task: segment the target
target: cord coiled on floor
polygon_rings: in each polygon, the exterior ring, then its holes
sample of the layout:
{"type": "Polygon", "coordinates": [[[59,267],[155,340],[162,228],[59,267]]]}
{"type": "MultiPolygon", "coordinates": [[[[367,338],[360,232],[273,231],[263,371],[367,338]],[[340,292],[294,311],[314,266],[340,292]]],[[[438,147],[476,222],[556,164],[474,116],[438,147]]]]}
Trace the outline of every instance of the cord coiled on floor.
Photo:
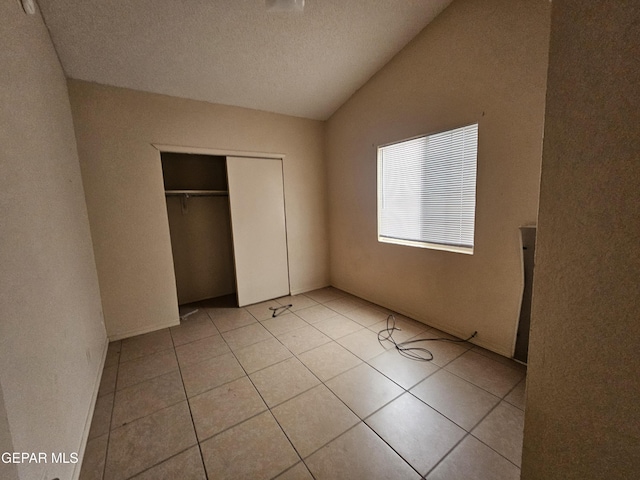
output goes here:
{"type": "Polygon", "coordinates": [[[378,340],[381,345],[384,340],[392,343],[397,351],[403,356],[410,359],[418,361],[432,361],[434,357],[431,351],[424,347],[416,346],[408,346],[419,342],[436,341],[442,341],[454,343],[461,343],[466,342],[478,335],[476,331],[466,339],[430,338],[416,338],[402,342],[396,342],[393,336],[393,331],[402,331],[396,325],[395,315],[391,314],[387,317],[386,324],[386,328],[378,331],[378,340]]]}

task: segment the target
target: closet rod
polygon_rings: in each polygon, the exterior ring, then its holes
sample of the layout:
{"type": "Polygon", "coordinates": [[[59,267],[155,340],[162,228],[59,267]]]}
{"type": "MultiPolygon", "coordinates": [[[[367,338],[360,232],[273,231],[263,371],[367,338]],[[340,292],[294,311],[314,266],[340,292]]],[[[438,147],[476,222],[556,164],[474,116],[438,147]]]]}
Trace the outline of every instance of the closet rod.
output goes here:
{"type": "Polygon", "coordinates": [[[166,190],[165,193],[166,196],[179,196],[183,195],[192,196],[228,196],[228,191],[224,190],[166,190]]]}

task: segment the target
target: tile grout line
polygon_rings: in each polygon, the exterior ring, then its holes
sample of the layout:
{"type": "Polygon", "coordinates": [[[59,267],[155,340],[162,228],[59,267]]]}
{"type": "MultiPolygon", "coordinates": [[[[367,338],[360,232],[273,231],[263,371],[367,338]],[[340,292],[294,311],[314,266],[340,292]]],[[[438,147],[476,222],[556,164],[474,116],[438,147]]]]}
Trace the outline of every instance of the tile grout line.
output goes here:
{"type": "MultiPolygon", "coordinates": [[[[176,358],[176,362],[178,365],[178,370],[184,393],[186,402],[188,408],[194,435],[200,456],[201,464],[205,474],[205,479],[208,480],[209,476],[204,460],[204,456],[202,451],[201,444],[198,437],[194,419],[192,411],[191,406],[182,374],[182,371],[175,350],[175,343],[174,345],[174,354],[176,358]]],[[[173,344],[173,336],[172,332],[170,332],[172,342],[173,344]]],[[[207,311],[205,312],[210,319],[210,317],[207,311]]]]}
{"type": "MultiPolygon", "coordinates": [[[[436,409],[419,398],[418,398],[410,391],[401,387],[404,391],[403,393],[388,402],[361,420],[371,431],[375,434],[406,463],[422,477],[420,478],[425,478],[426,476],[432,469],[430,469],[424,477],[420,473],[411,463],[407,460],[386,440],[372,427],[365,421],[369,419],[388,405],[405,394],[409,394],[410,395],[423,404],[448,421],[452,423],[465,432],[461,440],[455,443],[438,461],[436,465],[440,463],[467,435],[470,435],[470,432],[454,422],[436,409]]],[[[440,367],[438,371],[444,367],[440,367]]],[[[434,372],[430,376],[436,373],[434,372]]]]}
{"type": "MultiPolygon", "coordinates": [[[[274,339],[275,337],[283,347],[287,349],[293,356],[275,363],[271,365],[267,366],[262,369],[252,372],[252,374],[283,362],[290,359],[290,358],[294,358],[303,364],[303,365],[312,375],[316,377],[320,384],[312,387],[304,391],[299,393],[292,397],[272,407],[269,406],[260,392],[247,372],[243,365],[242,366],[236,356],[236,359],[241,366],[245,372],[247,377],[260,397],[270,413],[276,422],[287,439],[294,450],[297,454],[301,461],[315,480],[315,477],[306,463],[305,459],[310,457],[318,451],[325,447],[327,445],[343,435],[347,432],[354,428],[361,423],[365,424],[369,428],[370,428],[359,415],[358,415],[339,397],[328,387],[324,381],[323,381],[312,371],[299,359],[298,359],[296,354],[295,354],[274,335],[274,339]],[[303,458],[300,453],[291,440],[282,426],[273,412],[272,409],[302,395],[302,394],[306,393],[314,388],[319,387],[317,386],[322,385],[344,405],[358,420],[355,425],[349,427],[346,431],[342,432],[337,436],[329,440],[318,448],[310,453],[310,454],[303,458]]],[[[349,371],[367,362],[356,356],[362,362],[357,365],[350,368],[346,371],[349,371]]],[[[243,421],[227,429],[228,430],[249,420],[248,418],[243,421]]],[[[413,470],[413,467],[402,457],[398,454],[403,461],[405,461],[413,470]]],[[[331,340],[343,348],[345,348],[336,341],[336,338],[331,340]]],[[[346,372],[342,372],[330,378],[334,378],[346,372]]],[[[396,397],[386,404],[385,406],[389,403],[399,397],[396,397]]],[[[294,467],[296,464],[285,470],[286,471],[294,467]]],[[[218,432],[217,434],[209,438],[212,438],[222,432],[218,432]]],[[[284,471],[276,475],[276,476],[281,475],[284,471]]],[[[234,355],[235,358],[235,352],[231,351],[234,355]]],[[[250,417],[253,418],[259,414],[250,417]]],[[[251,314],[257,319],[255,315],[251,314]]],[[[328,379],[328,381],[332,379],[328,379]]],[[[395,450],[391,449],[395,452],[395,450]]]]}
{"type": "MultiPolygon", "coordinates": [[[[223,431],[227,431],[233,428],[246,422],[251,419],[256,417],[266,412],[268,412],[274,420],[289,443],[289,444],[296,454],[300,462],[303,462],[309,473],[311,473],[299,452],[272,411],[271,407],[266,402],[263,395],[259,390],[251,378],[245,367],[244,367],[235,354],[235,352],[229,347],[236,360],[245,373],[246,377],[249,381],[267,409],[266,410],[255,415],[227,428],[223,431]]],[[[287,360],[292,357],[288,357],[288,358],[280,361],[256,371],[251,373],[252,374],[283,362],[287,360]]],[[[288,470],[294,467],[298,462],[296,462],[288,468],[277,474],[272,478],[275,478],[283,473],[288,470]]],[[[223,432],[219,432],[209,438],[213,438],[223,432]]],[[[255,316],[249,312],[250,314],[259,322],[255,316]]],[[[272,337],[279,341],[275,336],[272,337]]],[[[288,347],[283,345],[285,349],[288,347]]],[[[314,479],[316,478],[311,474],[314,479]]],[[[280,342],[281,346],[283,344],[280,342]]]]}
{"type": "MultiPolygon", "coordinates": [[[[116,392],[122,391],[142,384],[168,374],[173,373],[179,370],[179,368],[169,370],[152,376],[126,386],[119,389],[113,391],[116,392]]],[[[171,349],[165,349],[159,352],[153,352],[156,353],[168,353],[171,349]]],[[[175,350],[173,350],[174,354],[175,356],[175,350]]],[[[150,354],[149,356],[154,354],[150,354]]],[[[177,363],[177,357],[176,360],[177,363]]],[[[119,373],[119,367],[118,370],[119,373]]]]}
{"type": "MultiPolygon", "coordinates": [[[[386,403],[366,417],[362,418],[358,415],[339,397],[333,391],[330,387],[325,384],[325,382],[322,382],[325,386],[327,388],[358,418],[359,418],[360,422],[348,429],[337,437],[331,440],[324,445],[320,447],[305,458],[308,458],[324,447],[338,438],[342,436],[354,428],[360,423],[362,423],[368,428],[396,454],[401,459],[413,470],[422,478],[426,478],[426,477],[443,459],[449,455],[449,454],[466,436],[471,434],[470,432],[453,422],[447,417],[442,414],[432,407],[425,402],[418,398],[410,391],[389,378],[391,381],[400,387],[404,392],[395,397],[386,403]],[[405,393],[411,395],[436,413],[460,428],[465,432],[465,435],[444,454],[432,469],[430,469],[423,477],[420,473],[412,464],[408,461],[390,444],[375,430],[365,421],[371,417],[401,396],[405,394],[405,393]]],[[[470,350],[468,349],[458,355],[455,357],[445,364],[446,365],[441,366],[435,371],[417,383],[419,383],[423,381],[430,376],[443,369],[447,365],[455,360],[468,351],[470,350]]],[[[377,371],[372,365],[370,365],[368,360],[364,360],[356,356],[356,357],[363,361],[362,362],[377,371]]],[[[347,372],[361,365],[362,363],[347,370],[347,372]]],[[[375,358],[387,352],[383,352],[371,358],[375,358]]],[[[331,378],[334,378],[341,374],[346,372],[343,372],[331,378]]],[[[384,373],[380,372],[386,378],[388,378],[384,373]]],[[[415,336],[421,335],[423,332],[415,336]]],[[[335,339],[334,342],[338,343],[335,339]]],[[[498,405],[496,404],[494,408],[498,405]]],[[[494,409],[492,407],[491,411],[494,409]]],[[[415,337],[410,338],[416,338],[415,337]]]]}
{"type": "MultiPolygon", "coordinates": [[[[132,385],[119,390],[114,391],[114,402],[111,414],[110,425],[113,420],[113,415],[115,408],[115,393],[160,377],[161,376],[170,374],[178,371],[185,395],[185,399],[165,406],[148,414],[130,421],[113,429],[114,430],[121,428],[132,422],[142,419],[161,411],[174,406],[185,400],[189,409],[189,410],[195,438],[200,451],[200,456],[205,474],[206,478],[208,478],[196,432],[190,405],[188,399],[181,372],[174,345],[173,350],[176,361],[178,366],[177,370],[173,370],[153,377],[149,379],[132,385]]],[[[132,478],[161,464],[170,459],[175,457],[180,454],[195,446],[194,444],[185,449],[161,460],[161,461],[148,467],[141,471],[134,474],[132,478]]],[[[110,427],[107,450],[108,449],[111,431],[110,427]]],[[[170,331],[169,332],[173,344],[173,338],[170,331]]],[[[117,375],[118,375],[120,362],[118,365],[117,375]]],[[[168,348],[161,351],[167,351],[170,349],[168,348]]],[[[106,458],[105,460],[105,472],[106,470],[106,458]]],[[[153,355],[152,354],[146,355],[145,356],[153,355]]]]}
{"type": "MultiPolygon", "coordinates": [[[[499,452],[471,433],[472,431],[480,425],[500,404],[504,399],[520,382],[520,381],[502,397],[495,396],[500,399],[495,405],[468,430],[454,422],[443,414],[423,401],[428,406],[438,413],[457,425],[465,431],[465,435],[457,442],[452,447],[446,454],[442,456],[438,462],[423,476],[423,480],[427,478],[429,474],[433,472],[466,438],[470,436],[489,448],[503,458],[515,466],[520,470],[518,466],[499,452]]],[[[469,381],[452,373],[445,369],[445,371],[485,391],[487,391],[469,381]]],[[[410,393],[415,396],[411,391],[410,393]]]]}
{"type": "Polygon", "coordinates": [[[489,448],[503,458],[511,463],[519,469],[521,468],[513,462],[504,455],[496,450],[481,439],[471,433],[502,403],[502,400],[495,405],[476,423],[472,429],[468,431],[468,435],[472,436],[481,443],[489,448]]]}
{"type": "Polygon", "coordinates": [[[522,382],[525,382],[525,389],[526,387],[526,373],[525,376],[510,389],[501,400],[506,402],[510,405],[516,408],[524,413],[524,408],[521,408],[513,403],[506,399],[522,382]]]}
{"type": "Polygon", "coordinates": [[[107,435],[107,443],[105,451],[105,457],[102,472],[101,478],[104,479],[106,473],[107,467],[107,462],[110,444],[113,418],[115,407],[116,396],[117,390],[117,385],[120,367],[120,358],[122,350],[122,342],[120,342],[120,349],[118,353],[118,361],[116,365],[116,379],[115,377],[113,396],[114,394],[113,402],[111,408],[111,412],[109,420],[109,425],[107,435]]]}
{"type": "Polygon", "coordinates": [[[387,446],[403,461],[422,478],[422,476],[418,470],[407,460],[388,442],[374,429],[367,423],[362,419],[362,423],[387,446]]]}
{"type": "Polygon", "coordinates": [[[455,448],[459,445],[469,436],[471,436],[500,456],[515,466],[519,469],[521,468],[502,454],[471,433],[476,428],[496,409],[515,388],[521,383],[522,379],[521,379],[506,393],[501,397],[494,394],[462,377],[461,377],[450,371],[445,369],[445,366],[450,364],[456,359],[461,357],[465,352],[460,355],[443,366],[438,370],[444,370],[448,373],[453,375],[466,382],[494,396],[500,400],[483,416],[468,430],[455,422],[445,415],[419,398],[412,392],[408,392],[416,398],[424,403],[438,413],[465,431],[465,435],[427,472],[423,478],[424,479],[441,463],[452,453],[455,448]]]}
{"type": "MultiPolygon", "coordinates": [[[[432,407],[425,402],[415,396],[410,390],[405,388],[386,375],[382,372],[381,372],[369,363],[370,359],[371,360],[387,352],[383,352],[367,360],[360,359],[366,364],[400,387],[404,392],[399,395],[388,402],[364,418],[361,418],[356,414],[362,423],[382,441],[400,458],[413,470],[423,479],[445,458],[449,455],[458,444],[471,433],[453,422],[447,417],[442,414],[432,407]],[[408,394],[413,396],[414,398],[433,410],[436,413],[454,424],[463,430],[465,434],[457,443],[453,445],[451,449],[446,452],[440,459],[433,468],[428,471],[424,476],[408,461],[374,429],[366,422],[366,419],[370,418],[391,403],[396,400],[404,394],[408,394]]],[[[470,349],[467,349],[459,355],[455,357],[445,364],[446,365],[439,366],[435,363],[434,365],[438,366],[438,369],[430,374],[426,377],[419,381],[416,385],[443,369],[447,365],[455,360],[468,351],[470,349]]],[[[410,338],[412,339],[416,337],[425,333],[426,332],[422,332],[410,338]]],[[[348,432],[348,431],[356,427],[355,426],[339,435],[341,436],[348,432]]],[[[371,331],[368,327],[364,327],[371,331]]],[[[327,388],[331,389],[327,385],[327,388]]],[[[415,387],[415,385],[412,387],[411,388],[415,387]]]]}
{"type": "Polygon", "coordinates": [[[470,432],[465,430],[465,435],[448,450],[433,466],[433,467],[428,470],[422,478],[424,480],[428,477],[428,475],[434,471],[456,448],[471,434],[470,432]]]}
{"type": "MultiPolygon", "coordinates": [[[[144,473],[149,471],[158,466],[176,457],[194,447],[196,445],[192,445],[170,456],[155,464],[151,465],[140,471],[131,476],[128,477],[124,480],[130,480],[144,473]]],[[[206,469],[205,471],[205,477],[206,475],[206,469]]],[[[204,463],[203,466],[204,469],[204,463]]]]}
{"type": "Polygon", "coordinates": [[[300,459],[300,461],[291,466],[279,473],[273,477],[270,478],[270,480],[275,480],[282,475],[294,469],[297,465],[302,464],[304,465],[307,471],[311,476],[313,480],[316,480],[316,478],[311,472],[305,463],[304,460],[300,459]]]}
{"type": "MultiPolygon", "coordinates": [[[[522,380],[526,378],[526,374],[521,378],[502,396],[496,395],[496,394],[458,374],[447,369],[445,367],[449,365],[461,357],[465,354],[471,350],[467,350],[467,351],[456,357],[449,362],[445,365],[440,368],[444,369],[448,373],[455,376],[460,379],[498,398],[502,401],[507,396],[515,389],[522,380]]],[[[499,361],[495,363],[500,364],[499,361]]],[[[488,358],[487,356],[483,358],[488,358]]]]}
{"type": "MultiPolygon", "coordinates": [[[[523,410],[505,399],[512,392],[517,388],[520,383],[526,379],[526,371],[523,377],[510,388],[504,395],[500,397],[464,378],[444,368],[468,352],[473,350],[473,345],[443,365],[438,365],[434,363],[438,368],[407,389],[369,363],[373,360],[393,349],[390,349],[380,353],[369,359],[365,360],[354,353],[346,347],[338,342],[339,339],[351,334],[348,334],[335,338],[328,336],[329,342],[306,350],[297,354],[287,347],[278,337],[261,323],[271,319],[261,320],[254,314],[242,307],[250,315],[281,345],[293,355],[266,366],[249,374],[236,355],[235,351],[231,349],[227,341],[217,327],[207,308],[203,308],[203,310],[218,332],[218,334],[230,350],[224,354],[217,355],[193,364],[196,365],[203,362],[226,354],[231,353],[258,394],[266,408],[266,410],[252,416],[207,438],[202,440],[202,442],[206,441],[268,411],[275,420],[280,429],[283,433],[298,456],[300,462],[304,464],[309,473],[315,478],[308,466],[284,430],[284,429],[273,413],[273,409],[308,392],[321,384],[346,407],[359,421],[306,456],[307,459],[329,444],[353,429],[362,423],[377,436],[413,470],[420,474],[410,463],[406,460],[370,426],[366,422],[366,420],[406,393],[410,394],[416,399],[430,408],[435,412],[453,423],[465,431],[465,435],[446,452],[438,461],[422,478],[426,478],[439,465],[470,435],[483,444],[518,468],[513,462],[478,438],[474,436],[471,432],[491,414],[503,401],[515,408],[522,411],[523,410]],[[410,390],[433,375],[442,370],[459,378],[465,382],[493,395],[499,399],[498,403],[491,408],[474,426],[467,430],[454,422],[436,409],[419,398],[410,390]],[[331,380],[362,365],[363,363],[399,387],[403,391],[399,395],[390,400],[370,414],[362,418],[345,403],[327,384],[331,380]],[[294,357],[310,373],[319,381],[319,384],[313,386],[273,406],[269,406],[255,384],[250,376],[256,373],[282,363],[294,357]],[[321,347],[332,342],[340,346],[360,360],[358,364],[349,368],[343,372],[333,376],[325,381],[321,380],[298,356],[321,347]]],[[[114,387],[114,398],[111,410],[111,414],[107,442],[107,448],[105,454],[105,463],[103,469],[103,478],[106,472],[108,451],[109,451],[111,429],[115,407],[115,397],[118,392],[140,384],[145,382],[174,372],[175,370],[169,371],[126,387],[117,391],[117,382],[120,371],[120,365],[158,353],[166,351],[168,352],[169,348],[160,350],[132,359],[121,362],[122,345],[121,343],[118,359],[118,366],[116,372],[116,384],[114,387]]],[[[173,337],[173,332],[168,328],[172,344],[173,351],[181,381],[191,418],[192,425],[200,453],[201,461],[207,477],[208,478],[201,447],[201,442],[197,435],[197,433],[189,399],[182,374],[182,368],[177,357],[176,347],[173,337]]],[[[348,317],[344,314],[332,309],[323,302],[320,302],[310,297],[306,297],[318,303],[305,308],[311,308],[321,305],[354,322],[363,327],[356,331],[366,330],[375,333],[370,327],[376,323],[366,326],[348,317]]],[[[320,333],[327,335],[312,324],[296,313],[304,309],[304,308],[291,313],[297,317],[320,333]]],[[[186,449],[171,456],[144,470],[146,471],[176,456],[194,446],[191,446],[186,449]]],[[[210,391],[221,386],[239,380],[235,379],[194,395],[192,398],[210,391]]],[[[180,345],[181,346],[190,344],[217,335],[215,334],[192,340],[180,345]]],[[[510,366],[475,351],[475,353],[498,364],[509,367],[510,366]]],[[[299,463],[297,462],[276,475],[276,477],[296,467],[299,463]]],[[[349,297],[338,296],[324,301],[329,302],[340,300],[342,298],[349,300],[349,297]]],[[[240,349],[251,346],[270,339],[265,339],[237,348],[240,349]]],[[[364,304],[353,309],[346,313],[368,306],[364,304]]],[[[232,331],[249,325],[243,325],[227,331],[232,331]]],[[[412,337],[414,338],[426,332],[422,332],[412,337]]],[[[280,335],[288,333],[288,331],[280,332],[280,335]]],[[[424,324],[428,329],[433,327],[424,324]]],[[[167,408],[177,403],[162,408],[167,408]]],[[[138,475],[143,472],[139,472],[135,474],[138,475]]]]}
{"type": "MultiPolygon", "coordinates": [[[[420,473],[408,462],[392,447],[374,430],[365,422],[363,418],[362,418],[337,395],[333,391],[326,383],[326,382],[322,380],[312,371],[305,365],[305,367],[321,382],[320,384],[322,385],[348,409],[358,420],[355,425],[352,426],[335,437],[329,440],[324,444],[317,448],[304,458],[301,457],[299,453],[298,453],[302,460],[306,465],[305,459],[309,458],[316,453],[326,446],[344,435],[348,432],[355,428],[362,423],[368,428],[376,435],[398,455],[409,467],[415,471],[420,475],[420,473]]],[[[372,368],[367,361],[362,359],[356,355],[351,352],[345,347],[338,343],[336,339],[332,339],[332,341],[344,348],[358,358],[362,362],[350,368],[345,371],[338,374],[326,380],[328,381],[356,368],[363,364],[365,364],[372,368]]],[[[400,386],[405,392],[399,395],[400,396],[395,397],[378,409],[377,408],[376,412],[395,400],[405,393],[409,393],[404,388],[400,386]]],[[[311,390],[309,389],[303,392],[280,403],[279,406],[287,402],[292,399],[297,397],[311,390]]],[[[310,468],[307,466],[308,471],[313,475],[310,468]]],[[[363,328],[367,328],[364,325],[363,328]]],[[[382,352],[381,355],[386,352],[382,352]]],[[[304,364],[300,359],[300,362],[304,364]]],[[[374,413],[366,417],[367,418],[374,413]]],[[[311,387],[316,388],[317,386],[311,387]]],[[[275,417],[272,412],[273,417],[275,417]]],[[[281,426],[282,431],[284,431],[281,426]]],[[[291,444],[293,444],[290,439],[291,444]]],[[[277,417],[276,420],[277,423],[277,417]]],[[[320,347],[315,347],[318,348],[320,347]]],[[[278,423],[280,426],[279,422],[278,423]]],[[[286,436],[286,431],[285,434],[286,436]]],[[[297,453],[297,448],[296,451],[297,453]]]]}
{"type": "MultiPolygon", "coordinates": [[[[315,451],[303,458],[291,439],[282,426],[273,412],[273,409],[287,402],[292,399],[302,395],[317,387],[319,385],[316,385],[304,391],[299,393],[292,397],[272,407],[269,406],[254,383],[249,374],[247,376],[267,407],[269,412],[282,432],[285,436],[303,464],[304,464],[306,469],[314,480],[317,478],[306,463],[305,458],[309,458],[315,451]]],[[[300,360],[294,352],[293,352],[274,335],[274,338],[285,348],[292,354],[292,357],[288,357],[287,359],[275,363],[255,372],[252,372],[252,374],[283,362],[291,358],[295,358],[298,361],[314,376],[315,376],[320,383],[320,385],[324,385],[324,382],[300,360]]],[[[296,463],[284,471],[277,474],[274,479],[286,471],[294,467],[296,463]]],[[[320,331],[302,317],[298,317],[317,330],[320,331]]],[[[336,439],[331,439],[327,444],[334,440],[336,439]]],[[[317,305],[322,305],[319,301],[317,305]]],[[[329,388],[325,384],[325,388],[329,388]]],[[[326,444],[320,447],[320,448],[324,447],[326,444]]],[[[336,341],[332,339],[332,341],[336,341]]]]}
{"type": "MultiPolygon", "coordinates": [[[[364,418],[361,417],[346,404],[325,382],[318,378],[323,386],[329,390],[346,408],[354,414],[359,421],[357,423],[324,444],[309,454],[306,458],[310,457],[332,442],[336,440],[355,428],[360,424],[364,425],[370,430],[394,452],[404,462],[413,470],[420,475],[418,471],[384,439],[370,426],[366,423],[365,418],[369,418],[374,414],[394,401],[405,393],[410,393],[403,387],[398,385],[404,392],[389,401],[364,418]]],[[[362,359],[350,351],[333,339],[333,341],[354,355],[362,362],[328,379],[327,382],[336,377],[354,369],[363,364],[365,364],[377,371],[376,369],[369,364],[367,360],[362,359]]],[[[379,355],[386,353],[382,351],[379,355]]]]}
{"type": "MultiPolygon", "coordinates": [[[[113,394],[114,398],[111,409],[111,413],[108,432],[107,443],[107,447],[105,453],[105,463],[103,467],[102,478],[106,472],[107,461],[106,461],[108,453],[112,428],[111,429],[115,407],[115,397],[117,392],[122,391],[135,386],[175,372],[176,371],[179,373],[183,389],[185,396],[185,400],[189,409],[192,424],[196,440],[200,453],[201,459],[205,473],[208,479],[208,474],[204,463],[204,459],[201,448],[200,441],[198,438],[193,415],[191,411],[191,407],[182,375],[182,370],[175,351],[176,347],[173,340],[173,335],[170,328],[167,328],[169,335],[171,339],[172,347],[165,348],[155,351],[121,362],[122,342],[120,344],[120,350],[118,353],[118,361],[116,371],[116,376],[113,394]],[[174,358],[176,359],[177,369],[166,372],[160,374],[136,383],[127,386],[119,390],[117,388],[117,382],[121,363],[125,364],[132,361],[141,359],[155,354],[164,352],[168,353],[169,349],[173,350],[174,358]]],[[[222,334],[217,328],[207,310],[204,310],[209,319],[216,329],[219,335],[225,343],[236,360],[245,373],[245,375],[251,382],[254,388],[261,398],[267,409],[264,411],[269,411],[289,441],[291,443],[281,426],[271,411],[271,408],[267,405],[262,396],[249,376],[246,370],[239,361],[234,352],[231,348],[222,334]]],[[[170,456],[153,465],[141,471],[134,474],[134,476],[151,469],[193,447],[194,446],[189,446],[187,449],[170,456]]],[[[170,407],[182,402],[180,401],[167,406],[143,416],[130,421],[129,423],[149,416],[170,407]]],[[[293,352],[289,350],[293,356],[265,367],[252,373],[255,373],[287,360],[290,358],[295,358],[299,361],[293,352]]],[[[225,384],[238,380],[238,378],[217,386],[193,396],[194,397],[207,392],[225,384]]],[[[233,427],[241,424],[254,417],[265,412],[263,411],[225,430],[226,431],[233,427]]],[[[253,316],[260,325],[262,324],[257,318],[257,317],[247,310],[247,313],[253,316]]],[[[304,463],[304,461],[293,445],[291,444],[298,455],[299,459],[304,463]]],[[[269,331],[270,335],[281,343],[273,334],[269,331]]],[[[208,338],[217,334],[201,337],[204,338],[208,338]]],[[[219,432],[207,439],[211,438],[223,432],[219,432]]],[[[191,343],[202,339],[198,339],[191,342],[184,343],[186,344],[191,343]]],[[[285,471],[294,467],[297,463],[285,470],[285,471]]],[[[126,424],[116,427],[117,428],[124,427],[126,424]]],[[[236,330],[234,328],[228,331],[236,330]]],[[[283,347],[288,349],[284,344],[283,347]]],[[[212,358],[222,355],[217,355],[212,358]]],[[[264,326],[262,327],[268,331],[264,326]]],[[[202,362],[198,362],[194,364],[201,363],[202,362]]],[[[284,472],[280,472],[279,475],[284,472]]],[[[323,382],[318,379],[321,383],[323,382]]]]}

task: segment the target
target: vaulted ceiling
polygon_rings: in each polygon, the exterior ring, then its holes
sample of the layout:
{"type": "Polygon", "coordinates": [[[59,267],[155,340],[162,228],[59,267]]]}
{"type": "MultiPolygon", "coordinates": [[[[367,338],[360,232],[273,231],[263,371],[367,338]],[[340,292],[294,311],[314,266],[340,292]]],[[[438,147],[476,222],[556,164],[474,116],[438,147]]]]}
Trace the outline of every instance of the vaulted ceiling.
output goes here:
{"type": "Polygon", "coordinates": [[[452,0],[307,0],[303,13],[269,11],[261,0],[38,0],[42,12],[67,77],[156,93],[322,120],[327,118],[446,7],[452,0]]]}

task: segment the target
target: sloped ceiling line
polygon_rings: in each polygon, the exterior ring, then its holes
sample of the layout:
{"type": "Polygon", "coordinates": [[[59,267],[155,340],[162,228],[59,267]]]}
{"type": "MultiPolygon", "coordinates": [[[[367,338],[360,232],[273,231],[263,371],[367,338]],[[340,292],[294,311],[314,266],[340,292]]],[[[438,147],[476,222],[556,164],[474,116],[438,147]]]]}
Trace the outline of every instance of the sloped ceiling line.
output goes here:
{"type": "Polygon", "coordinates": [[[399,2],[388,0],[307,0],[304,13],[270,12],[265,7],[264,0],[137,0],[133,2],[118,0],[39,0],[39,5],[66,74],[72,78],[139,90],[314,119],[325,120],[444,9],[452,0],[406,0],[399,2]]]}

